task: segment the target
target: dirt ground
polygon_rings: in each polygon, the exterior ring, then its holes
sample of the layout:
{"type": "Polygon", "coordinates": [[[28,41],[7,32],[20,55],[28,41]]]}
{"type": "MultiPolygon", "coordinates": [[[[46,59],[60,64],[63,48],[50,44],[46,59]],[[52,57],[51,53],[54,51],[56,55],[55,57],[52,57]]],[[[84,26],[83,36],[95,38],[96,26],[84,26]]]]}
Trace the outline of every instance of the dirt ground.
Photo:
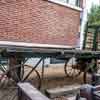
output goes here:
{"type": "MultiPolygon", "coordinates": [[[[64,70],[64,64],[54,64],[56,65],[52,64],[54,65],[49,65],[49,67],[45,67],[44,71],[44,75],[43,76],[44,76],[42,80],[42,89],[46,89],[58,87],[60,86],[61,87],[65,85],[66,85],[77,84],[75,83],[79,84],[83,84],[83,73],[80,73],[82,74],[77,77],[69,78],[68,78],[65,73],[64,70]]],[[[42,73],[41,74],[42,70],[42,69],[38,67],[37,70],[42,77],[42,73]]],[[[30,75],[31,79],[32,77],[36,77],[36,73],[34,72],[30,75]]],[[[30,70],[29,69],[27,70],[26,68],[26,75],[30,70]]]]}
{"type": "MultiPolygon", "coordinates": [[[[64,71],[64,65],[62,64],[54,64],[56,65],[51,65],[48,67],[44,69],[44,78],[42,82],[42,88],[43,90],[48,89],[60,87],[71,85],[78,84],[83,84],[83,73],[80,73],[82,74],[77,77],[71,78],[69,78],[67,77],[64,71]]],[[[67,100],[67,97],[63,96],[59,97],[58,97],[52,100],[67,100]]],[[[41,69],[38,69],[39,73],[41,73],[41,69]]],[[[74,100],[75,98],[74,99],[70,99],[70,100],[74,100]]]]}
{"type": "MultiPolygon", "coordinates": [[[[54,64],[56,65],[51,65],[47,68],[44,69],[44,79],[42,83],[44,89],[45,88],[52,88],[59,87],[60,85],[60,87],[64,85],[69,85],[79,83],[77,84],[82,84],[83,82],[82,77],[82,73],[80,76],[72,78],[68,78],[65,73],[64,70],[64,66],[62,63],[61,65],[59,64],[60,65],[54,64]]],[[[38,70],[41,74],[41,69],[39,69],[38,70]]]]}
{"type": "MultiPolygon", "coordinates": [[[[44,90],[53,88],[62,87],[67,85],[78,84],[83,84],[83,80],[82,76],[84,76],[82,74],[77,77],[71,78],[66,77],[66,75],[64,71],[64,65],[62,64],[56,64],[54,65],[50,65],[49,67],[45,67],[44,72],[44,78],[42,80],[42,85],[41,89],[42,93],[44,90]]],[[[33,83],[34,85],[38,84],[37,78],[36,78],[36,74],[33,72],[30,76],[30,78],[37,79],[35,81],[35,83],[33,83]]],[[[59,98],[55,98],[54,100],[67,100],[66,97],[61,96],[63,97],[59,98]]],[[[4,97],[2,95],[6,92],[3,90],[4,91],[0,90],[0,97],[4,97]]],[[[7,90],[12,92],[12,93],[8,92],[11,94],[16,95],[15,91],[14,93],[15,90],[13,88],[13,92],[11,90],[7,90]]],[[[27,70],[27,67],[25,71],[26,73],[24,74],[27,74],[30,70],[32,68],[28,68],[27,70]]],[[[18,100],[16,99],[10,99],[8,98],[9,96],[5,99],[5,98],[1,100],[18,100]]],[[[41,68],[38,67],[37,70],[41,75],[41,68]]],[[[12,97],[10,96],[10,98],[14,98],[12,97]]],[[[12,85],[11,83],[10,85],[12,85]]]]}

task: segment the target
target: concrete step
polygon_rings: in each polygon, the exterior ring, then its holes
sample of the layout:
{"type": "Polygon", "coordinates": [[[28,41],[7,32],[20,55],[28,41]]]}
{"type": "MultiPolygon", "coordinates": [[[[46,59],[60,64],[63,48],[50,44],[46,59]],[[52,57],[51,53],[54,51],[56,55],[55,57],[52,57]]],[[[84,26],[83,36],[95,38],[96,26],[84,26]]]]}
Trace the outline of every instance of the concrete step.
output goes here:
{"type": "Polygon", "coordinates": [[[60,96],[65,96],[63,95],[67,96],[70,96],[70,94],[72,98],[72,94],[74,97],[79,91],[81,85],[77,84],[72,84],[74,85],[69,85],[61,87],[59,87],[51,89],[47,89],[46,91],[46,95],[50,98],[54,98],[60,96]]]}

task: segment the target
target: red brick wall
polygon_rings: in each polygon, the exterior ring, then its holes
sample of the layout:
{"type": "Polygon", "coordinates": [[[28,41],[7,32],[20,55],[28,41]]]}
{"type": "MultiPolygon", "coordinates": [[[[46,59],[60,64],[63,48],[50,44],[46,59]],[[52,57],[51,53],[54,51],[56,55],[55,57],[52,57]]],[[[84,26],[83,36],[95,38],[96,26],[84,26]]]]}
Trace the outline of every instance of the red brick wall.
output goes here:
{"type": "Polygon", "coordinates": [[[0,3],[0,40],[7,41],[15,41],[22,42],[37,43],[50,44],[69,45],[76,45],[79,27],[80,21],[80,12],[76,10],[71,9],[57,4],[51,3],[47,1],[43,0],[1,0],[0,3]],[[2,1],[4,2],[1,2],[2,1]]]}

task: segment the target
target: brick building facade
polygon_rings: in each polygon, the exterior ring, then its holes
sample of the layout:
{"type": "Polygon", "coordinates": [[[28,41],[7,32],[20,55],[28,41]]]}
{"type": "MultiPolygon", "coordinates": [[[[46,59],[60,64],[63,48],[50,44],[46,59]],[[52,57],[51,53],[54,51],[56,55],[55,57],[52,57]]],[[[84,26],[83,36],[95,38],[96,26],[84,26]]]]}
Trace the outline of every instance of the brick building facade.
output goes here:
{"type": "MultiPolygon", "coordinates": [[[[14,42],[31,43],[48,44],[57,45],[74,46],[77,44],[78,34],[79,36],[80,21],[80,17],[81,7],[74,6],[70,4],[68,4],[56,2],[57,0],[0,0],[0,41],[9,41],[14,42]]],[[[82,0],[78,0],[80,1],[79,4],[80,5],[82,6],[82,0]]],[[[59,1],[61,0],[58,0],[59,1]]]]}

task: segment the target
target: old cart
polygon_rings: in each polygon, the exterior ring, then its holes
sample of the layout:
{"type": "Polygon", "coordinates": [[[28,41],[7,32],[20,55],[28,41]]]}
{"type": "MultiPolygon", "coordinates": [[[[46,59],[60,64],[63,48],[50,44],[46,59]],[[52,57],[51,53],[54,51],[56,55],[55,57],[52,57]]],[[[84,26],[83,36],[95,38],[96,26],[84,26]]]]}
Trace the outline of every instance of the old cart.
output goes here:
{"type": "Polygon", "coordinates": [[[100,33],[99,35],[100,30],[100,26],[98,25],[88,25],[87,23],[87,26],[86,31],[84,35],[85,35],[84,38],[83,50],[81,51],[80,52],[78,56],[76,52],[78,51],[74,51],[74,53],[72,61],[72,65],[70,66],[67,65],[67,63],[65,63],[65,72],[67,75],[67,76],[71,77],[75,77],[79,75],[80,75],[81,72],[84,72],[84,76],[83,79],[85,83],[86,81],[86,73],[88,72],[92,74],[93,73],[98,72],[99,74],[99,69],[100,67],[99,62],[99,58],[100,42],[100,33]],[[84,52],[84,58],[82,54],[82,53],[84,52]],[[91,55],[88,53],[91,52],[91,55]],[[89,55],[89,59],[88,57],[89,55]],[[76,60],[76,64],[75,62],[76,60]],[[74,61],[74,65],[73,63],[74,61]]]}
{"type": "MultiPolygon", "coordinates": [[[[80,50],[76,50],[75,47],[77,43],[78,35],[78,29],[80,22],[79,23],[80,17],[80,13],[81,9],[74,9],[65,7],[58,5],[55,3],[50,2],[50,0],[10,0],[12,1],[5,0],[1,0],[0,3],[0,56],[0,100],[16,100],[17,88],[16,84],[19,82],[30,81],[38,88],[42,87],[41,86],[41,81],[43,77],[44,69],[44,59],[47,58],[54,58],[64,60],[66,61],[64,69],[67,76],[72,77],[78,76],[81,72],[84,72],[84,81],[86,81],[86,73],[89,72],[93,73],[98,70],[96,64],[98,58],[99,60],[100,55],[100,51],[97,50],[97,39],[97,34],[99,31],[99,26],[89,26],[95,30],[91,32],[95,33],[94,35],[93,42],[93,46],[92,50],[80,50]],[[33,57],[37,57],[41,58],[38,62],[34,67],[25,64],[25,63],[28,59],[33,57]],[[43,63],[42,68],[42,75],[40,75],[38,71],[36,69],[40,62],[42,62],[43,63]],[[71,58],[73,62],[73,57],[75,61],[76,59],[76,64],[69,67],[67,64],[71,58]],[[35,78],[30,79],[30,75],[34,74],[35,78]]],[[[86,46],[84,43],[84,47],[86,46]]]]}
{"type": "MultiPolygon", "coordinates": [[[[9,56],[10,58],[10,59],[13,63],[12,63],[13,65],[13,67],[8,69],[7,64],[6,62],[6,66],[2,64],[1,69],[1,82],[0,80],[1,89],[7,90],[10,86],[10,90],[8,91],[12,91],[9,93],[13,93],[14,96],[10,98],[12,99],[10,100],[14,100],[16,95],[17,94],[13,91],[16,89],[16,83],[19,82],[30,81],[34,82],[35,80],[35,84],[33,83],[37,88],[40,88],[41,86],[41,79],[43,78],[44,68],[44,59],[49,57],[53,57],[59,59],[68,60],[73,57],[74,54],[74,57],[78,59],[78,63],[76,68],[76,66],[73,68],[81,71],[84,71],[85,74],[84,75],[85,80],[86,80],[86,76],[85,76],[86,74],[89,70],[94,72],[94,68],[89,66],[90,63],[90,66],[92,61],[93,61],[92,65],[93,67],[96,63],[92,60],[97,59],[95,60],[100,59],[100,52],[98,51],[94,52],[96,51],[88,51],[82,50],[84,51],[78,50],[73,50],[57,49],[53,49],[47,48],[41,49],[35,48],[33,52],[33,49],[29,49],[28,47],[27,51],[28,49],[27,53],[25,47],[22,51],[18,51],[18,48],[16,48],[16,51],[10,48],[9,49],[7,48],[5,52],[5,50],[1,52],[3,59],[5,59],[6,60],[9,56]],[[41,57],[41,58],[35,66],[33,67],[26,65],[25,64],[25,60],[26,62],[27,58],[36,57],[38,57],[36,56],[41,57]],[[42,72],[42,76],[40,76],[40,75],[36,69],[37,67],[41,61],[43,61],[42,72]],[[35,75],[36,75],[35,79],[32,80],[31,78],[31,81],[29,77],[33,72],[35,72],[34,76],[35,75]],[[86,70],[85,71],[79,68],[81,68],[80,66],[82,63],[86,66],[86,70]],[[26,75],[25,73],[27,70],[27,68],[30,68],[30,70],[26,75]],[[8,84],[7,81],[12,82],[8,84]],[[14,63],[13,61],[13,59],[15,59],[17,60],[14,60],[14,63]],[[79,62],[80,60],[80,64],[79,62]]],[[[5,96],[0,97],[3,99],[5,96]]],[[[97,69],[96,70],[97,72],[97,69]]],[[[7,96],[7,93],[6,94],[7,96]]]]}

